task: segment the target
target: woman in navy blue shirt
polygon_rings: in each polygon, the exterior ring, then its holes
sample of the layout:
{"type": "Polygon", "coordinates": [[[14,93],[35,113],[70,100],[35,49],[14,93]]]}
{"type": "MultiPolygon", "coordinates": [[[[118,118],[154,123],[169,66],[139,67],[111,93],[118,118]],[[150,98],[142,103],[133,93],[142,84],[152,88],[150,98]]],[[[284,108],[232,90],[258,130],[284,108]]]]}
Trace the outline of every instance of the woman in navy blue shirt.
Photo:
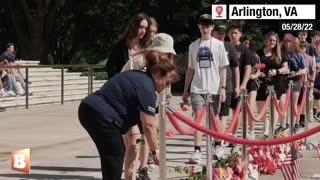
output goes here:
{"type": "Polygon", "coordinates": [[[150,51],[145,55],[146,65],[146,72],[131,70],[116,75],[103,85],[101,89],[86,97],[79,106],[79,119],[82,125],[87,131],[95,143],[97,147],[100,156],[103,179],[113,180],[117,180],[121,179],[125,149],[123,144],[122,135],[126,133],[129,128],[141,122],[143,130],[152,153],[155,164],[159,165],[159,160],[156,125],[154,116],[156,111],[156,96],[155,91],[160,92],[177,79],[176,67],[167,56],[163,56],[157,51],[150,51]]]}

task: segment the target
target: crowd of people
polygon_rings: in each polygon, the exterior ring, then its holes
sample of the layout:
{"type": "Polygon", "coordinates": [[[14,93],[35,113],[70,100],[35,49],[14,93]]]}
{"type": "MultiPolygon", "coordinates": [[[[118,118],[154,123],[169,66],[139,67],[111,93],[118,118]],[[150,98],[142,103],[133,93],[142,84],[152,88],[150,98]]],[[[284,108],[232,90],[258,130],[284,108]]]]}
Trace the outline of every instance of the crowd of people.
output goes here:
{"type": "MultiPolygon", "coordinates": [[[[282,40],[276,32],[270,32],[265,36],[263,49],[256,49],[254,39],[248,35],[243,36],[243,31],[241,23],[237,21],[232,21],[228,23],[221,22],[214,22],[210,15],[206,14],[201,16],[198,22],[201,37],[194,42],[189,47],[189,59],[188,68],[186,74],[183,98],[184,103],[189,103],[188,97],[190,97],[192,108],[195,114],[195,119],[197,119],[200,108],[205,101],[205,95],[210,94],[213,102],[213,110],[216,116],[218,128],[223,133],[226,129],[226,118],[229,114],[229,108],[235,109],[239,100],[240,90],[246,89],[248,96],[248,102],[252,110],[256,105],[258,114],[262,111],[268,95],[268,87],[273,85],[276,96],[276,100],[281,109],[284,109],[288,87],[289,81],[293,82],[293,103],[296,108],[300,105],[303,92],[307,86],[311,89],[311,96],[314,96],[315,103],[310,102],[310,116],[319,121],[319,99],[320,97],[318,93],[312,93],[313,88],[319,89],[320,76],[317,76],[320,66],[320,33],[317,31],[311,32],[311,43],[307,43],[308,32],[302,31],[297,33],[297,38],[290,33],[285,33],[282,40]],[[229,38],[230,42],[223,41],[227,35],[229,38]],[[225,57],[218,56],[225,53],[225,57]],[[220,47],[224,44],[224,48],[220,47]],[[216,96],[219,95],[220,99],[216,96]]],[[[190,163],[200,163],[201,159],[201,134],[197,131],[194,135],[194,152],[190,159],[190,163]]],[[[276,112],[274,126],[280,119],[280,126],[275,128],[274,134],[275,136],[289,130],[290,126],[285,114],[278,115],[276,112]]],[[[224,145],[221,140],[215,138],[214,147],[214,151],[218,158],[224,158],[224,145]]],[[[300,127],[304,127],[305,120],[305,114],[301,113],[300,117],[294,117],[293,129],[296,134],[300,127]]],[[[247,139],[256,139],[255,130],[255,121],[249,117],[249,131],[247,135],[247,139]]],[[[265,115],[261,119],[264,123],[262,140],[268,138],[269,130],[269,120],[265,115]]],[[[236,137],[241,121],[238,119],[232,130],[230,135],[236,137]]],[[[237,145],[229,142],[228,147],[234,147],[237,145]]]]}
{"type": "MultiPolygon", "coordinates": [[[[103,179],[121,179],[123,164],[125,179],[147,179],[147,175],[153,164],[159,165],[159,156],[156,119],[158,94],[179,78],[172,58],[176,53],[173,47],[174,41],[170,35],[163,33],[157,33],[158,25],[155,19],[142,13],[131,18],[124,33],[112,48],[107,65],[107,71],[109,79],[99,90],[88,96],[83,100],[79,108],[79,120],[94,142],[100,155],[103,179]]],[[[188,66],[185,76],[185,83],[182,99],[184,103],[190,103],[196,120],[208,94],[213,102],[213,111],[216,115],[219,130],[224,132],[230,108],[235,110],[240,97],[240,90],[246,89],[248,94],[248,103],[252,108],[256,102],[258,113],[262,109],[267,98],[269,84],[274,86],[277,102],[282,109],[284,108],[289,79],[293,81],[293,102],[295,106],[299,105],[304,87],[316,88],[320,89],[320,77],[316,76],[320,63],[320,33],[316,31],[311,33],[312,43],[306,42],[308,32],[299,32],[295,38],[291,33],[286,33],[281,40],[277,32],[270,32],[265,36],[263,49],[257,51],[253,38],[249,36],[243,36],[242,25],[236,21],[231,21],[230,23],[214,22],[209,14],[202,14],[197,23],[201,36],[189,45],[188,66]],[[230,42],[223,41],[228,34],[230,42]]],[[[190,163],[201,163],[201,133],[197,131],[194,134],[194,152],[190,159],[190,163]]],[[[277,115],[275,120],[280,120],[280,125],[273,134],[278,134],[288,130],[289,126],[285,115],[277,115]]],[[[219,139],[215,139],[214,145],[215,153],[219,158],[224,158],[224,143],[219,139]]],[[[317,121],[320,116],[320,94],[314,94],[314,114],[317,121]]],[[[304,124],[305,115],[303,114],[294,120],[294,129],[296,133],[304,124]]],[[[248,139],[256,139],[254,121],[249,118],[249,128],[248,139]]],[[[263,138],[267,138],[269,131],[269,120],[264,116],[263,138]]],[[[241,120],[237,120],[230,136],[236,136],[240,126],[241,120]]],[[[237,145],[229,143],[232,148],[237,145]]],[[[310,108],[313,108],[312,102],[310,108]]]]}

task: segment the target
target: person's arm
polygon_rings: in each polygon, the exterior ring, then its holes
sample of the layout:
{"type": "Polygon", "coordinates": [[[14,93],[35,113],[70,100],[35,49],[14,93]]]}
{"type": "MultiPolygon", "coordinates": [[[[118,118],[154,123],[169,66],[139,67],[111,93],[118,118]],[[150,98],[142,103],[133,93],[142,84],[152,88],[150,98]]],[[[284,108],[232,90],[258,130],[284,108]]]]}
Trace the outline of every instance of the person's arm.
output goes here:
{"type": "Polygon", "coordinates": [[[246,65],[244,69],[245,70],[242,83],[241,84],[240,89],[246,89],[246,86],[250,76],[251,72],[251,67],[252,69],[251,65],[246,65]]]}
{"type": "Polygon", "coordinates": [[[182,98],[184,103],[188,103],[188,90],[192,80],[194,73],[194,69],[193,69],[190,67],[189,66],[186,72],[185,79],[185,81],[183,95],[183,97],[182,98]]]}
{"type": "Polygon", "coordinates": [[[234,93],[235,98],[239,97],[240,95],[240,75],[239,66],[234,66],[236,67],[232,67],[233,74],[234,84],[235,85],[234,89],[235,95],[234,93]]]}
{"type": "MultiPolygon", "coordinates": [[[[150,151],[154,151],[158,152],[159,150],[159,148],[157,140],[157,130],[154,116],[148,114],[144,112],[140,111],[140,117],[142,124],[143,130],[149,146],[150,150],[150,151]]],[[[157,154],[153,154],[153,158],[156,165],[159,165],[160,160],[159,157],[159,153],[155,153],[157,154]]]]}

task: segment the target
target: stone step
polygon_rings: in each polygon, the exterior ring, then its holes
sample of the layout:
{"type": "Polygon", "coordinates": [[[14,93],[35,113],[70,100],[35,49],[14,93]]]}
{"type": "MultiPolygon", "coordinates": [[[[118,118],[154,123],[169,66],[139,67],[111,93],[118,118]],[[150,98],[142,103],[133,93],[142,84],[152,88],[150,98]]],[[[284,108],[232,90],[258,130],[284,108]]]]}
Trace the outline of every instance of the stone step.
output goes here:
{"type": "MultiPolygon", "coordinates": [[[[29,106],[36,105],[44,104],[61,103],[61,99],[56,97],[49,97],[45,98],[40,98],[30,99],[29,102],[29,106]]],[[[25,100],[17,100],[15,101],[6,101],[0,104],[1,107],[18,107],[25,106],[25,100]]],[[[80,94],[72,96],[68,96],[64,97],[64,101],[66,102],[73,101],[78,101],[84,98],[87,94],[83,93],[85,94],[80,94]]]]}
{"type": "MultiPolygon", "coordinates": [[[[50,72],[52,71],[47,71],[49,72],[39,72],[29,73],[29,78],[36,77],[52,76],[61,76],[61,72],[59,71],[55,72],[57,71],[50,72]]],[[[83,73],[78,73],[74,72],[70,73],[65,72],[64,75],[67,76],[72,75],[77,76],[79,76],[83,73]]]]}
{"type": "MultiPolygon", "coordinates": [[[[31,89],[28,91],[35,93],[39,93],[52,92],[61,91],[61,87],[60,85],[58,86],[50,86],[38,88],[36,87],[29,88],[31,89]]],[[[64,86],[64,90],[65,92],[77,90],[86,90],[88,89],[88,85],[86,84],[83,84],[79,85],[68,85],[64,86]]],[[[93,89],[99,89],[104,83],[104,82],[102,83],[98,82],[94,82],[93,85],[93,89]]]]}
{"type": "MultiPolygon", "coordinates": [[[[41,82],[37,82],[30,84],[29,83],[29,88],[33,88],[48,87],[54,87],[61,86],[61,81],[39,81],[41,82]]],[[[77,85],[81,86],[84,85],[88,86],[88,80],[86,79],[73,79],[71,80],[65,81],[64,84],[65,86],[72,85],[77,85]]],[[[104,82],[106,81],[102,81],[100,82],[104,82]]]]}
{"type": "MultiPolygon", "coordinates": [[[[61,76],[44,76],[42,77],[33,77],[28,80],[32,82],[32,83],[37,82],[50,81],[50,83],[53,81],[59,81],[60,83],[61,79],[61,76]]],[[[64,76],[64,80],[66,81],[68,80],[72,80],[77,79],[77,80],[81,79],[86,80],[88,81],[88,77],[86,76],[81,76],[71,75],[67,75],[69,76],[64,76]]]]}

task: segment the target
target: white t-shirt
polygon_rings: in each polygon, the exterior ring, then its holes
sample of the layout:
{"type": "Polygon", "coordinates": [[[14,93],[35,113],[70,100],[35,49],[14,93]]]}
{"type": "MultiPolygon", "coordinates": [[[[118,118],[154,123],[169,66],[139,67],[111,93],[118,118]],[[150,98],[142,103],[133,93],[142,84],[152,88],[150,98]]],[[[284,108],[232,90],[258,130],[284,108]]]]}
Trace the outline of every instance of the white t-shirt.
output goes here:
{"type": "Polygon", "coordinates": [[[122,72],[130,70],[139,70],[146,71],[143,69],[142,68],[145,63],[144,58],[144,56],[140,54],[135,56],[134,56],[127,61],[125,65],[123,67],[121,71],[122,72]]]}
{"type": "Polygon", "coordinates": [[[194,74],[193,79],[191,83],[191,93],[202,94],[219,94],[220,81],[219,68],[229,65],[225,48],[223,42],[220,41],[214,38],[207,40],[202,40],[198,39],[190,44],[189,48],[188,67],[194,69],[194,74]],[[211,53],[209,52],[211,49],[211,53]]]}

